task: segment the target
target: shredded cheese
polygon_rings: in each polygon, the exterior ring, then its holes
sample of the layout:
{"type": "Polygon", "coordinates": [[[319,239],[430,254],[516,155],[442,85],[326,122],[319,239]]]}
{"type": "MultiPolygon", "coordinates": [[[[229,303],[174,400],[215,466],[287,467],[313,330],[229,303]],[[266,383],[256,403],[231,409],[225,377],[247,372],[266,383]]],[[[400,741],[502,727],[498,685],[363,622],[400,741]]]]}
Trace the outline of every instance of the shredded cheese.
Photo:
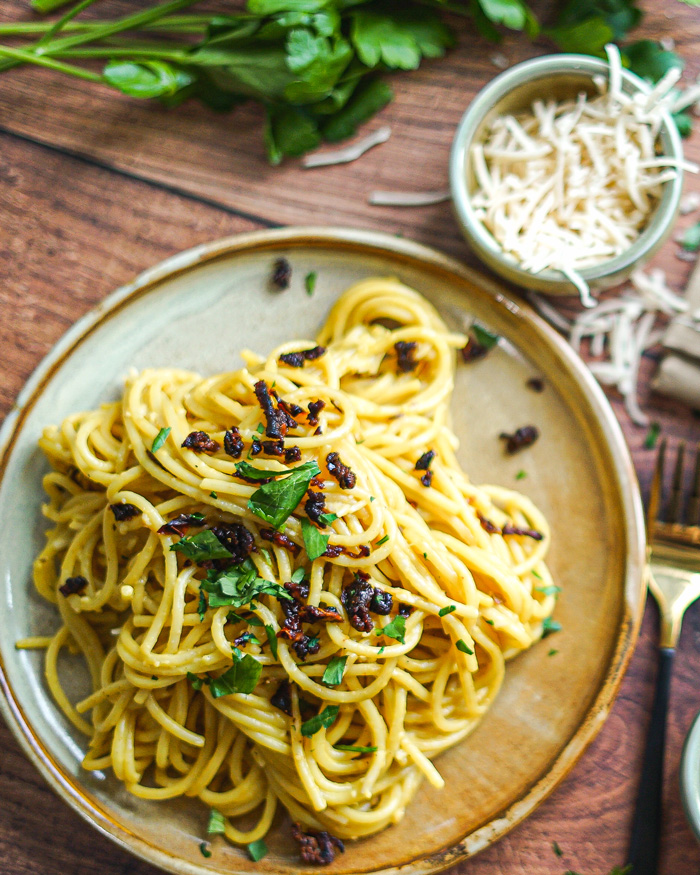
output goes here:
{"type": "Polygon", "coordinates": [[[371,192],[368,199],[370,204],[374,205],[397,206],[407,207],[422,206],[441,203],[450,199],[450,192],[447,190],[439,190],[437,191],[413,192],[387,191],[375,191],[371,192]]]}
{"type": "Polygon", "coordinates": [[[560,270],[579,291],[585,307],[596,304],[580,272],[620,255],[639,237],[661,196],[664,184],[676,178],[679,167],[697,173],[698,166],[657,154],[657,138],[665,110],[675,111],[697,99],[694,87],[680,97],[674,88],[681,71],[672,67],[650,93],[626,94],[622,88],[622,68],[618,48],[608,45],[609,78],[593,77],[601,93],[592,98],[582,92],[576,99],[559,102],[536,100],[527,114],[498,116],[493,120],[483,141],[470,147],[470,163],[477,187],[471,201],[475,214],[507,255],[533,274],[549,269],[560,270]]]}
{"type": "Polygon", "coordinates": [[[328,152],[315,153],[305,157],[302,163],[305,168],[310,168],[348,163],[356,160],[372,148],[387,141],[391,135],[391,127],[383,126],[355,143],[341,149],[328,152]]]}

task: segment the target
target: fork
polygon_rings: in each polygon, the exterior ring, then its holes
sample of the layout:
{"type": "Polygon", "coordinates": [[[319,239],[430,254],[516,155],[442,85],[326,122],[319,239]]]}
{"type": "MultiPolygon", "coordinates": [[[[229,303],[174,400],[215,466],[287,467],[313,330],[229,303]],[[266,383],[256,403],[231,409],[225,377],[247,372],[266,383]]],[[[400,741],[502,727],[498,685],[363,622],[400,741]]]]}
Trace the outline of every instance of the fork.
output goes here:
{"type": "Polygon", "coordinates": [[[662,508],[663,474],[667,443],[664,439],[660,445],[651,487],[647,513],[647,585],[657,601],[661,617],[656,687],[632,829],[629,859],[634,875],[656,875],[658,861],[666,721],[672,666],[684,612],[700,595],[700,444],[697,448],[692,489],[685,508],[683,499],[684,487],[685,442],[679,444],[674,469],[671,492],[664,512],[662,508]]]}

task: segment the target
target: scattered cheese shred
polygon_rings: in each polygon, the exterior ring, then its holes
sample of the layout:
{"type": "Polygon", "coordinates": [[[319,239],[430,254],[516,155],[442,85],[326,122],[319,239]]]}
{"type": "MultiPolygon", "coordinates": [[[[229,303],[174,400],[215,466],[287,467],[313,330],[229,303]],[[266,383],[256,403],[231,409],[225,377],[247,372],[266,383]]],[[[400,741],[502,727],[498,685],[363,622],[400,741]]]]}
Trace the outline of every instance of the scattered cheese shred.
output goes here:
{"type": "Polygon", "coordinates": [[[391,127],[383,126],[360,140],[344,148],[328,152],[314,153],[305,157],[302,163],[305,168],[311,168],[348,163],[358,159],[370,149],[387,141],[391,135],[391,127]]]}
{"type": "Polygon", "coordinates": [[[585,307],[596,304],[580,272],[622,254],[639,236],[661,196],[663,184],[676,178],[679,167],[697,172],[697,165],[656,154],[656,143],[664,112],[697,100],[694,88],[680,98],[674,88],[681,71],[673,67],[649,93],[626,94],[622,89],[622,68],[618,48],[607,46],[610,72],[607,82],[602,76],[594,79],[601,94],[592,98],[582,92],[576,99],[561,102],[536,100],[530,112],[518,116],[504,115],[494,118],[484,140],[470,148],[471,167],[478,188],[471,200],[476,215],[505,252],[532,274],[551,268],[563,272],[579,291],[585,307]]]}
{"type": "Polygon", "coordinates": [[[368,199],[370,204],[374,205],[397,206],[407,207],[418,206],[423,206],[440,203],[450,199],[450,194],[449,190],[439,190],[437,191],[413,192],[375,191],[371,192],[368,199]]]}

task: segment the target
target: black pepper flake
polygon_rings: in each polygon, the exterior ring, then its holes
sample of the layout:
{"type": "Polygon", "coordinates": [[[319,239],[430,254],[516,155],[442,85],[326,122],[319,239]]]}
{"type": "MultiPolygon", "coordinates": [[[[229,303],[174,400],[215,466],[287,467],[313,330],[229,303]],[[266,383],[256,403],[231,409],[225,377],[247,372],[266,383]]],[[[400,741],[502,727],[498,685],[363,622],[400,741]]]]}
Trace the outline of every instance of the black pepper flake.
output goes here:
{"type": "Polygon", "coordinates": [[[540,393],[544,391],[545,385],[544,380],[540,377],[530,377],[526,382],[526,386],[532,390],[536,392],[540,393]]]}
{"type": "Polygon", "coordinates": [[[342,489],[351,489],[355,487],[356,483],[356,476],[350,468],[342,462],[337,452],[332,452],[327,455],[326,460],[326,464],[329,474],[336,479],[342,489]]]}
{"type": "Polygon", "coordinates": [[[78,593],[87,587],[88,583],[87,579],[83,576],[68,577],[63,585],[59,587],[59,591],[63,596],[67,596],[78,593]]]}
{"type": "Polygon", "coordinates": [[[205,453],[209,454],[217,452],[220,448],[220,444],[204,431],[193,431],[186,437],[181,446],[192,450],[196,453],[205,453]]]}
{"type": "Polygon", "coordinates": [[[394,346],[397,358],[397,364],[399,371],[406,373],[414,371],[419,363],[415,359],[415,353],[417,346],[417,342],[402,341],[398,341],[394,346]]]}
{"type": "Polygon", "coordinates": [[[128,520],[142,513],[133,504],[125,503],[116,504],[108,505],[113,514],[116,521],[123,521],[128,520]]]}
{"type": "Polygon", "coordinates": [[[224,439],[224,450],[226,454],[234,458],[239,459],[244,448],[244,443],[237,427],[234,426],[225,432],[224,439]]]}
{"type": "Polygon", "coordinates": [[[292,837],[299,843],[301,859],[307,864],[320,865],[327,865],[333,862],[337,853],[344,853],[345,848],[343,843],[340,839],[325,831],[312,831],[304,832],[299,823],[295,822],[292,826],[292,837]]]}
{"type": "Polygon", "coordinates": [[[316,360],[325,354],[326,348],[322,346],[317,346],[310,349],[287,353],[280,355],[279,360],[292,367],[297,368],[303,367],[306,361],[312,361],[316,360]]]}
{"type": "Polygon", "coordinates": [[[436,455],[435,451],[431,450],[428,450],[420,456],[418,460],[415,465],[415,470],[428,470],[432,462],[436,455]]]}
{"type": "Polygon", "coordinates": [[[469,363],[480,359],[486,356],[489,351],[488,347],[478,342],[474,336],[470,335],[465,346],[460,351],[462,358],[465,363],[469,363]]]}
{"type": "Polygon", "coordinates": [[[518,428],[513,434],[501,433],[499,437],[507,441],[506,446],[506,453],[513,454],[533,444],[539,438],[539,430],[534,426],[529,425],[518,428]]]}
{"type": "Polygon", "coordinates": [[[271,279],[274,286],[281,291],[286,290],[290,285],[292,273],[292,268],[288,260],[284,256],[275,260],[273,267],[273,271],[271,279]]]}

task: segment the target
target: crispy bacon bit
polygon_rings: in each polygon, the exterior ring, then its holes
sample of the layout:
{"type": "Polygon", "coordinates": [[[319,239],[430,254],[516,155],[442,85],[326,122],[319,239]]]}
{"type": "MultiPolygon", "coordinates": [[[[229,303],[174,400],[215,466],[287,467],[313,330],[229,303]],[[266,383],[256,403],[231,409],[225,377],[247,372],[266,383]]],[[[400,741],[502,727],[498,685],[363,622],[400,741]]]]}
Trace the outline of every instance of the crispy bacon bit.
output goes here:
{"type": "Polygon", "coordinates": [[[254,388],[255,394],[266,420],[266,437],[275,439],[283,438],[286,434],[288,429],[288,424],[286,414],[275,407],[267,386],[264,380],[260,380],[255,383],[254,388]]]}
{"type": "Polygon", "coordinates": [[[259,535],[265,540],[270,541],[290,551],[295,557],[300,552],[301,547],[295,543],[287,536],[272,529],[265,528],[260,530],[259,535]]]}
{"type": "Polygon", "coordinates": [[[63,585],[59,587],[59,591],[63,596],[67,596],[78,593],[87,587],[88,583],[87,579],[83,576],[68,577],[63,585]]]}
{"type": "Polygon", "coordinates": [[[133,504],[125,503],[116,504],[108,505],[113,514],[116,521],[123,521],[128,520],[142,513],[133,504]]]}
{"type": "Polygon", "coordinates": [[[426,487],[430,487],[432,483],[433,471],[427,470],[420,479],[423,486],[426,487]]]}
{"type": "Polygon", "coordinates": [[[397,356],[397,364],[399,371],[406,373],[414,371],[418,364],[414,357],[417,346],[417,342],[399,341],[393,345],[397,356]]]}
{"type": "Polygon", "coordinates": [[[529,425],[518,428],[512,435],[505,433],[501,433],[499,437],[506,440],[506,450],[508,454],[513,454],[520,450],[533,444],[539,436],[539,431],[535,426],[529,425]]]}
{"type": "Polygon", "coordinates": [[[232,555],[232,560],[226,560],[235,564],[242,564],[254,549],[254,540],[252,535],[241,523],[220,523],[211,529],[212,532],[222,544],[232,555]]]}
{"type": "Polygon", "coordinates": [[[275,707],[279,709],[288,715],[292,717],[291,687],[290,682],[286,679],[281,681],[276,691],[270,698],[270,703],[275,707]]]}
{"type": "Polygon", "coordinates": [[[280,439],[276,440],[262,441],[262,447],[265,454],[280,457],[284,454],[284,445],[283,440],[280,439]]]}
{"type": "Polygon", "coordinates": [[[414,607],[404,603],[399,604],[398,614],[405,618],[409,617],[414,611],[414,607]]]}
{"type": "Polygon", "coordinates": [[[301,449],[297,446],[293,446],[284,449],[284,455],[285,463],[290,464],[288,463],[301,461],[301,449]]]}
{"type": "Polygon", "coordinates": [[[478,342],[474,336],[470,334],[466,344],[460,351],[462,358],[465,363],[469,363],[480,359],[486,356],[489,351],[488,347],[478,342]]]}
{"type": "Polygon", "coordinates": [[[297,368],[303,367],[306,361],[312,361],[317,359],[325,354],[326,348],[322,346],[317,346],[310,349],[287,353],[280,355],[280,361],[292,367],[297,368]]]}
{"type": "Polygon", "coordinates": [[[543,539],[542,533],[533,529],[521,528],[516,527],[509,523],[507,523],[502,529],[502,535],[511,535],[526,536],[538,541],[543,539]]]}
{"type": "Polygon", "coordinates": [[[303,861],[308,864],[319,865],[327,865],[334,861],[337,852],[344,853],[345,848],[342,841],[328,832],[324,831],[312,831],[304,832],[299,823],[295,822],[292,826],[292,837],[300,844],[300,854],[303,861]]]}
{"type": "Polygon", "coordinates": [[[349,467],[341,462],[338,452],[332,452],[326,456],[326,463],[329,474],[335,478],[342,489],[352,489],[356,484],[356,476],[349,467]]]}
{"type": "Polygon", "coordinates": [[[186,534],[190,526],[200,527],[204,525],[204,519],[190,514],[181,514],[160,527],[156,534],[162,535],[169,534],[173,534],[182,536],[186,534]]]}
{"type": "Polygon", "coordinates": [[[491,521],[480,514],[477,514],[482,528],[489,534],[500,534],[501,532],[500,528],[491,521]]]}
{"type": "Polygon", "coordinates": [[[277,635],[278,638],[284,638],[290,641],[298,657],[303,661],[308,654],[316,653],[320,648],[320,641],[316,638],[312,638],[303,633],[301,611],[309,606],[303,606],[297,601],[283,600],[282,604],[285,620],[277,635]]]}
{"type": "Polygon", "coordinates": [[[277,401],[278,408],[284,415],[287,422],[288,428],[292,429],[297,427],[297,423],[294,417],[300,414],[304,413],[304,408],[297,404],[288,402],[281,398],[273,388],[270,392],[271,396],[277,401]]]}
{"type": "Polygon", "coordinates": [[[309,582],[304,579],[299,582],[289,581],[284,584],[284,587],[297,602],[304,602],[308,599],[309,591],[309,582]]]}
{"type": "Polygon", "coordinates": [[[354,553],[345,546],[329,544],[326,550],[322,555],[328,558],[336,558],[337,556],[344,555],[356,559],[365,558],[369,556],[371,551],[369,545],[359,545],[357,553],[354,553]]]}
{"type": "Polygon", "coordinates": [[[226,454],[234,458],[239,459],[244,448],[244,443],[237,427],[234,426],[225,432],[224,439],[224,450],[226,454]]]}
{"type": "Polygon", "coordinates": [[[310,623],[322,620],[328,622],[341,622],[342,618],[335,607],[330,607],[326,608],[312,605],[303,605],[299,610],[299,615],[302,622],[310,623]]]}
{"type": "Polygon", "coordinates": [[[535,392],[540,393],[544,391],[545,385],[544,380],[540,377],[530,377],[526,382],[526,386],[535,392]]]}
{"type": "Polygon", "coordinates": [[[250,455],[255,456],[259,455],[262,451],[263,448],[261,443],[256,437],[252,442],[250,450],[250,455]]]}
{"type": "Polygon", "coordinates": [[[415,465],[415,470],[423,470],[427,471],[436,455],[435,450],[428,450],[420,456],[418,460],[415,465]]]}
{"type": "Polygon", "coordinates": [[[318,425],[318,415],[322,409],[326,406],[323,400],[318,399],[309,403],[308,408],[307,420],[310,425],[318,425]]]}
{"type": "Polygon", "coordinates": [[[284,257],[280,257],[273,263],[272,284],[281,291],[286,290],[290,285],[292,273],[292,268],[288,260],[284,257]]]}
{"type": "Polygon", "coordinates": [[[355,574],[353,581],[344,587],[341,594],[341,601],[347,612],[350,624],[359,632],[369,632],[374,628],[374,624],[369,615],[371,602],[375,593],[374,587],[369,584],[369,575],[365,572],[360,571],[355,574]]]}
{"type": "Polygon", "coordinates": [[[391,594],[385,591],[375,587],[373,596],[370,605],[371,612],[380,615],[388,615],[391,611],[393,604],[393,598],[391,594]]]}
{"type": "Polygon", "coordinates": [[[204,453],[211,454],[219,451],[220,445],[217,441],[213,439],[204,431],[193,431],[186,437],[181,446],[190,449],[199,454],[204,453]]]}
{"type": "Polygon", "coordinates": [[[304,506],[305,511],[308,517],[321,528],[325,528],[326,524],[320,519],[325,511],[325,495],[321,492],[313,492],[309,491],[307,494],[309,496],[304,506]]]}

